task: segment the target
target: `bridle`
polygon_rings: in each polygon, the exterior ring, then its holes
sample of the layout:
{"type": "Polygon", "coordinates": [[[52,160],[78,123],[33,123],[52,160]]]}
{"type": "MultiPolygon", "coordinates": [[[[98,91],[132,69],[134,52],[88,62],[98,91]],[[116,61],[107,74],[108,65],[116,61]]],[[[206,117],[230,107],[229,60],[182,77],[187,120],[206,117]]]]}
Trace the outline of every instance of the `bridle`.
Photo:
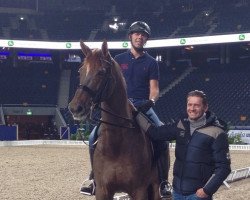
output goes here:
{"type": "Polygon", "coordinates": [[[97,104],[106,100],[105,94],[108,89],[112,79],[111,72],[110,68],[107,68],[107,71],[105,73],[104,78],[103,78],[99,88],[95,91],[91,89],[87,86],[82,84],[79,84],[78,89],[80,89],[88,93],[92,99],[92,103],[95,104],[97,104]]]}
{"type": "Polygon", "coordinates": [[[100,105],[101,103],[108,99],[109,96],[107,95],[108,91],[110,88],[111,82],[113,79],[111,72],[111,67],[113,64],[112,62],[103,59],[102,61],[110,65],[107,67],[103,66],[100,68],[106,68],[106,70],[103,78],[100,84],[100,87],[95,91],[88,87],[88,86],[81,84],[79,84],[78,89],[80,89],[86,92],[92,99],[92,103],[90,115],[90,120],[101,123],[107,124],[113,126],[124,128],[134,129],[135,128],[135,124],[133,120],[129,118],[123,117],[107,110],[102,108],[100,105]],[[92,114],[95,110],[95,109],[99,109],[104,112],[107,113],[112,116],[116,117],[125,121],[129,122],[132,126],[126,126],[113,123],[106,121],[101,120],[103,119],[94,118],[92,114]]]}

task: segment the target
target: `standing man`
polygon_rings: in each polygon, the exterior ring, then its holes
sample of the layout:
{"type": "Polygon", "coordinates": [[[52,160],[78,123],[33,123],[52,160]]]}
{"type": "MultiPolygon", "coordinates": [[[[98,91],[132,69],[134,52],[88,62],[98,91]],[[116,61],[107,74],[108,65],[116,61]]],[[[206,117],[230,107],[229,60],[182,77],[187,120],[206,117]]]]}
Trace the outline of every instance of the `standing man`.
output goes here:
{"type": "MultiPolygon", "coordinates": [[[[122,71],[127,85],[127,92],[129,100],[133,103],[135,107],[139,107],[146,104],[149,109],[145,110],[147,114],[155,125],[158,126],[164,125],[159,119],[152,108],[159,96],[159,67],[157,61],[145,51],[144,47],[151,33],[150,27],[146,23],[142,21],[135,21],[129,28],[128,35],[131,45],[131,49],[125,52],[120,54],[115,57],[116,62],[120,65],[122,71]]],[[[168,156],[166,150],[168,150],[168,143],[164,141],[160,141],[158,142],[154,142],[154,147],[157,163],[159,173],[160,195],[163,198],[168,197],[172,194],[169,189],[169,185],[167,181],[169,164],[167,160],[168,156]]],[[[95,146],[95,142],[98,136],[94,128],[91,134],[89,139],[90,153],[91,164],[92,163],[95,146]]],[[[94,186],[94,180],[88,185],[82,187],[80,191],[82,194],[93,195],[95,187],[94,186]]],[[[93,180],[94,176],[92,172],[88,180],[93,180]]],[[[85,185],[88,181],[83,184],[85,185]]]]}
{"type": "MultiPolygon", "coordinates": [[[[168,125],[157,127],[148,123],[149,128],[145,128],[145,130],[152,140],[159,141],[172,140],[176,140],[176,146],[175,153],[176,159],[174,164],[173,193],[174,200],[199,200],[197,199],[212,200],[213,195],[231,172],[230,161],[229,147],[226,130],[228,128],[213,113],[208,111],[208,105],[206,95],[201,91],[196,90],[188,93],[187,98],[187,117],[179,120],[176,124],[168,125]]],[[[137,117],[139,124],[143,123],[147,123],[146,118],[139,114],[137,117]]]]}

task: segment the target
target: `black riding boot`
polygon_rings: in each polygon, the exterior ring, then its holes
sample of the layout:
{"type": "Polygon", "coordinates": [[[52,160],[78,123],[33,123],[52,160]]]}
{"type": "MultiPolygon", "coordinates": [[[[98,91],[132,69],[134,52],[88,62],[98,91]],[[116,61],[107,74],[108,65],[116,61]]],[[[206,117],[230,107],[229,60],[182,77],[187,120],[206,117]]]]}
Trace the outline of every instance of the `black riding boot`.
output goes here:
{"type": "Polygon", "coordinates": [[[93,166],[93,159],[94,153],[96,146],[96,142],[98,138],[98,132],[100,125],[99,123],[95,128],[95,130],[93,140],[93,144],[89,144],[89,154],[90,158],[91,170],[89,177],[89,180],[93,180],[94,179],[93,166]]]}
{"type": "Polygon", "coordinates": [[[94,151],[94,147],[90,147],[89,149],[90,159],[91,165],[91,169],[88,180],[85,180],[82,187],[80,189],[80,193],[87,195],[94,195],[95,193],[95,185],[94,178],[93,167],[92,169],[93,165],[93,159],[94,151]]]}
{"type": "Polygon", "coordinates": [[[90,157],[91,169],[89,176],[89,180],[90,180],[94,179],[93,164],[93,159],[95,147],[89,147],[89,153],[90,157]]]}
{"type": "Polygon", "coordinates": [[[168,143],[166,149],[162,151],[157,160],[157,164],[159,177],[160,183],[160,187],[159,189],[161,198],[167,198],[167,199],[171,197],[172,193],[172,187],[170,183],[168,181],[168,176],[170,164],[170,159],[169,154],[168,143]]]}
{"type": "MultiPolygon", "coordinates": [[[[93,158],[96,145],[92,144],[90,144],[89,147],[89,152],[91,167],[91,169],[88,180],[85,180],[82,187],[80,189],[80,193],[87,195],[94,195],[95,193],[95,184],[94,180],[93,163],[93,158]]],[[[96,141],[98,137],[97,131],[99,127],[97,127],[95,132],[94,141],[96,141]]]]}

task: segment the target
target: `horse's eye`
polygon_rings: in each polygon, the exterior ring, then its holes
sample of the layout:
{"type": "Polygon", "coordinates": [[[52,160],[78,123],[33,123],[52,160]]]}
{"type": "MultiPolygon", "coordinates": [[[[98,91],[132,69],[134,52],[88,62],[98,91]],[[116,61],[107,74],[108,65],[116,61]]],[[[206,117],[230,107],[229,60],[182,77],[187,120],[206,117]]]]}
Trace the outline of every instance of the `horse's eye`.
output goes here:
{"type": "Polygon", "coordinates": [[[106,71],[103,67],[102,69],[98,71],[98,75],[101,75],[102,76],[106,74],[106,71]]]}

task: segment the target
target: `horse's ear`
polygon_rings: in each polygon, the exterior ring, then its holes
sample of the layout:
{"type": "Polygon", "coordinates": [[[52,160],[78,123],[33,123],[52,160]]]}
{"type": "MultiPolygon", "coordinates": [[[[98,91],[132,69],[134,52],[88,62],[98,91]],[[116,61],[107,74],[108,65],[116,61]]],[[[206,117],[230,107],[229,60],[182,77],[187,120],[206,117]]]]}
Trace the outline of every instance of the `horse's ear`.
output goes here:
{"type": "Polygon", "coordinates": [[[86,57],[92,53],[91,49],[86,45],[85,44],[81,39],[80,42],[81,49],[83,53],[86,57]]]}
{"type": "Polygon", "coordinates": [[[109,58],[110,58],[110,54],[108,48],[107,42],[105,39],[102,44],[102,53],[105,59],[106,57],[106,59],[109,58]]]}

